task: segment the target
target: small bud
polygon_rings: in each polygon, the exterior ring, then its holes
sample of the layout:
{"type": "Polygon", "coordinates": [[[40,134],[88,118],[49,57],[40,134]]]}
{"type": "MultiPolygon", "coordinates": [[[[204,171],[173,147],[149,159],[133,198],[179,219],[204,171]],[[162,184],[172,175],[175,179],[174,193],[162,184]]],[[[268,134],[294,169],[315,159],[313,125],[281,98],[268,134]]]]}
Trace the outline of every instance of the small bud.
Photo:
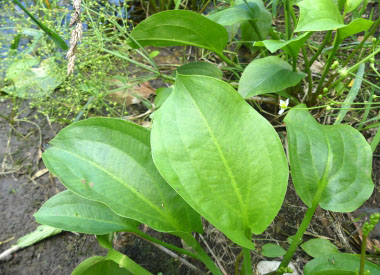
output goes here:
{"type": "Polygon", "coordinates": [[[378,42],[377,41],[377,40],[374,36],[372,39],[373,44],[374,43],[378,42]]]}
{"type": "Polygon", "coordinates": [[[348,76],[348,70],[346,69],[341,69],[340,71],[339,69],[339,74],[340,76],[345,78],[346,77],[348,76]]]}
{"type": "Polygon", "coordinates": [[[324,88],[323,89],[323,93],[327,94],[326,93],[328,92],[328,88],[326,87],[324,88]]]}
{"type": "Polygon", "coordinates": [[[323,97],[321,93],[319,96],[318,94],[318,99],[322,99],[323,97]]]}
{"type": "Polygon", "coordinates": [[[338,61],[334,61],[331,67],[331,69],[335,69],[338,68],[339,64],[339,62],[338,61]]]}
{"type": "Polygon", "coordinates": [[[326,106],[326,111],[330,111],[332,109],[331,106],[327,105],[329,106],[326,106]]]}

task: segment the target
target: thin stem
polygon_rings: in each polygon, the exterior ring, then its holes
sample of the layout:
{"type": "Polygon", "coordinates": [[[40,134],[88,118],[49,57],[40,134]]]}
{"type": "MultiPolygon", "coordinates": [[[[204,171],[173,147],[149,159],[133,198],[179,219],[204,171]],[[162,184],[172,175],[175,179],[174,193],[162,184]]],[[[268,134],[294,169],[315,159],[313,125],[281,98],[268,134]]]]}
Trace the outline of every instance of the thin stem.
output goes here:
{"type": "Polygon", "coordinates": [[[317,50],[317,51],[310,60],[309,65],[310,66],[312,65],[321,53],[326,45],[330,40],[332,33],[332,31],[328,31],[324,39],[317,50]]]}
{"type": "Polygon", "coordinates": [[[289,0],[285,0],[284,6],[285,10],[285,16],[286,34],[287,40],[290,40],[292,35],[291,15],[290,8],[290,2],[289,0]]]}
{"type": "Polygon", "coordinates": [[[251,275],[253,273],[252,269],[251,258],[251,254],[249,249],[245,248],[243,248],[243,256],[244,254],[243,263],[243,267],[244,273],[242,274],[251,275]]]}
{"type": "Polygon", "coordinates": [[[361,247],[360,265],[360,270],[359,275],[363,275],[365,274],[364,272],[365,264],[366,252],[367,238],[367,234],[363,234],[362,242],[361,247]]]}
{"type": "MultiPolygon", "coordinates": [[[[256,26],[256,22],[254,20],[250,20],[248,21],[256,33],[260,41],[264,40],[263,39],[263,38],[257,25],[256,26]]],[[[247,1],[248,0],[243,0],[247,7],[249,11],[251,19],[252,18],[256,17],[254,16],[254,12],[250,6],[249,5],[247,1]]]]}
{"type": "Polygon", "coordinates": [[[211,0],[207,0],[206,2],[200,10],[199,13],[201,14],[205,11],[211,0]]]}
{"type": "Polygon", "coordinates": [[[303,46],[302,51],[303,55],[305,64],[305,70],[307,74],[308,88],[308,96],[312,94],[312,84],[313,86],[312,80],[312,76],[311,72],[310,65],[307,55],[306,49],[303,46]]]}
{"type": "Polygon", "coordinates": [[[243,250],[241,250],[241,251],[236,258],[236,260],[234,266],[234,275],[239,275],[239,269],[240,261],[242,260],[243,256],[243,250]]]}
{"type": "Polygon", "coordinates": [[[215,52],[215,54],[216,54],[225,62],[229,65],[234,67],[237,68],[241,69],[241,66],[235,63],[227,57],[221,52],[215,52]]]}
{"type": "Polygon", "coordinates": [[[150,6],[151,6],[154,13],[157,13],[158,11],[155,1],[156,0],[149,0],[150,6]]]}

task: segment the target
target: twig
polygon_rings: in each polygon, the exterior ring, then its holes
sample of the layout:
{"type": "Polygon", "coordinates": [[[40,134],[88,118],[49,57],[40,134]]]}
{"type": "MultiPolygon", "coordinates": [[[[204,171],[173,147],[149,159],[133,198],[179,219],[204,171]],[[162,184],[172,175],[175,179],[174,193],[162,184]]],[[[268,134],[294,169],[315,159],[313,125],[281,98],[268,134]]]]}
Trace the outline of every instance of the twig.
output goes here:
{"type": "Polygon", "coordinates": [[[10,259],[11,258],[11,254],[19,250],[20,249],[22,248],[16,245],[15,245],[11,247],[0,254],[0,262],[2,261],[6,261],[10,259]]]}
{"type": "Polygon", "coordinates": [[[68,62],[67,74],[69,75],[73,73],[74,69],[76,54],[77,45],[80,40],[81,40],[82,34],[82,24],[80,19],[81,9],[81,0],[73,0],[74,13],[73,14],[71,18],[69,26],[71,26],[70,27],[75,25],[74,29],[72,31],[70,41],[70,47],[66,55],[68,62]]]}
{"type": "Polygon", "coordinates": [[[225,270],[223,266],[221,264],[219,260],[216,256],[213,251],[210,247],[206,241],[203,237],[203,236],[199,234],[199,236],[211,254],[215,260],[217,265],[224,275],[228,275],[228,274],[225,270]]]}

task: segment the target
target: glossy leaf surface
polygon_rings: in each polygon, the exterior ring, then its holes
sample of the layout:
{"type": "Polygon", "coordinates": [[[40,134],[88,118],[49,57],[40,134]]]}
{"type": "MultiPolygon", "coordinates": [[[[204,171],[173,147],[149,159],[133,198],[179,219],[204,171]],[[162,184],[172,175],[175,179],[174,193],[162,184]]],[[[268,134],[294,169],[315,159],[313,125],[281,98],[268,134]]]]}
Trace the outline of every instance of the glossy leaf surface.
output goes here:
{"type": "Polygon", "coordinates": [[[206,62],[192,62],[181,66],[176,70],[179,74],[186,75],[201,75],[213,77],[220,79],[222,79],[223,75],[222,71],[214,65],[210,63],[206,62]]]}
{"type": "Polygon", "coordinates": [[[314,258],[316,258],[324,256],[328,254],[339,253],[339,251],[337,247],[328,240],[319,238],[314,238],[302,244],[301,247],[308,255],[314,258]]]}
{"type": "Polygon", "coordinates": [[[374,186],[371,178],[372,164],[372,153],[369,145],[361,134],[349,125],[320,125],[307,110],[305,105],[298,105],[289,112],[285,119],[288,134],[289,154],[293,182],[297,193],[305,204],[311,207],[313,202],[316,198],[323,209],[339,212],[350,212],[355,210],[365,201],[369,198],[372,193],[374,186]]]}
{"type": "Polygon", "coordinates": [[[353,35],[363,31],[369,30],[368,29],[372,26],[373,22],[373,21],[362,18],[357,18],[351,22],[346,26],[341,28],[338,30],[339,36],[340,41],[342,41],[346,38],[353,35]]]}
{"type": "Polygon", "coordinates": [[[202,231],[201,219],[162,178],[153,164],[150,148],[150,131],[140,126],[120,119],[94,118],[72,124],[61,131],[51,142],[52,146],[47,149],[43,155],[44,163],[51,172],[56,175],[69,190],[88,199],[104,203],[118,215],[144,223],[156,230],[168,232],[181,232],[202,231]]]}
{"type": "MultiPolygon", "coordinates": [[[[226,45],[228,40],[228,34],[225,28],[202,15],[194,12],[182,10],[172,10],[162,12],[152,15],[137,25],[130,34],[141,46],[171,46],[190,45],[211,50],[218,53],[222,52],[226,45]]],[[[130,41],[131,46],[136,48],[139,46],[130,41]]]]}
{"type": "Polygon", "coordinates": [[[214,78],[203,76],[189,76],[177,75],[176,83],[172,94],[161,108],[155,114],[152,129],[152,155],[157,168],[171,186],[198,212],[236,243],[247,248],[253,248],[251,241],[251,233],[262,233],[276,215],[283,201],[287,184],[288,172],[287,163],[280,140],[271,125],[244,101],[229,84],[214,78]]]}
{"type": "MultiPolygon", "coordinates": [[[[306,264],[304,271],[304,275],[353,275],[358,274],[359,269],[360,265],[360,259],[359,255],[357,255],[338,253],[340,254],[327,255],[314,259],[306,264]]],[[[371,274],[380,274],[380,267],[368,261],[365,261],[365,270],[369,270],[371,274]]]]}
{"type": "Polygon", "coordinates": [[[67,190],[56,195],[43,204],[39,211],[35,215],[36,221],[42,224],[45,224],[68,231],[78,232],[82,233],[100,235],[118,231],[132,231],[136,230],[139,224],[138,222],[121,217],[117,215],[106,206],[98,202],[85,199],[67,190]]]}
{"type": "Polygon", "coordinates": [[[256,59],[249,64],[245,69],[239,83],[239,93],[245,98],[257,95],[269,93],[274,93],[296,85],[305,77],[305,74],[300,72],[293,72],[291,65],[277,56],[271,56],[263,58],[256,59]]]}
{"type": "Polygon", "coordinates": [[[343,18],[336,4],[330,0],[305,0],[297,4],[300,8],[300,17],[295,32],[306,31],[321,31],[332,30],[343,27],[345,26],[343,20],[343,18]]]}

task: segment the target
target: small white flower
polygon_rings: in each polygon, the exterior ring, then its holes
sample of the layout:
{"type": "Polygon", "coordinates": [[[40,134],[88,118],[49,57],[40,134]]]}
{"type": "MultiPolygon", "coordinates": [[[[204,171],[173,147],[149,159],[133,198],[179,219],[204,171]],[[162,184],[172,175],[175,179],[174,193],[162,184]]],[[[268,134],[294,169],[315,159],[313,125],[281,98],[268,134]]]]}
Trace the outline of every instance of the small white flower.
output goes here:
{"type": "Polygon", "coordinates": [[[287,109],[289,102],[289,98],[284,101],[280,99],[280,103],[279,106],[280,104],[280,109],[278,113],[280,115],[287,109]]]}

